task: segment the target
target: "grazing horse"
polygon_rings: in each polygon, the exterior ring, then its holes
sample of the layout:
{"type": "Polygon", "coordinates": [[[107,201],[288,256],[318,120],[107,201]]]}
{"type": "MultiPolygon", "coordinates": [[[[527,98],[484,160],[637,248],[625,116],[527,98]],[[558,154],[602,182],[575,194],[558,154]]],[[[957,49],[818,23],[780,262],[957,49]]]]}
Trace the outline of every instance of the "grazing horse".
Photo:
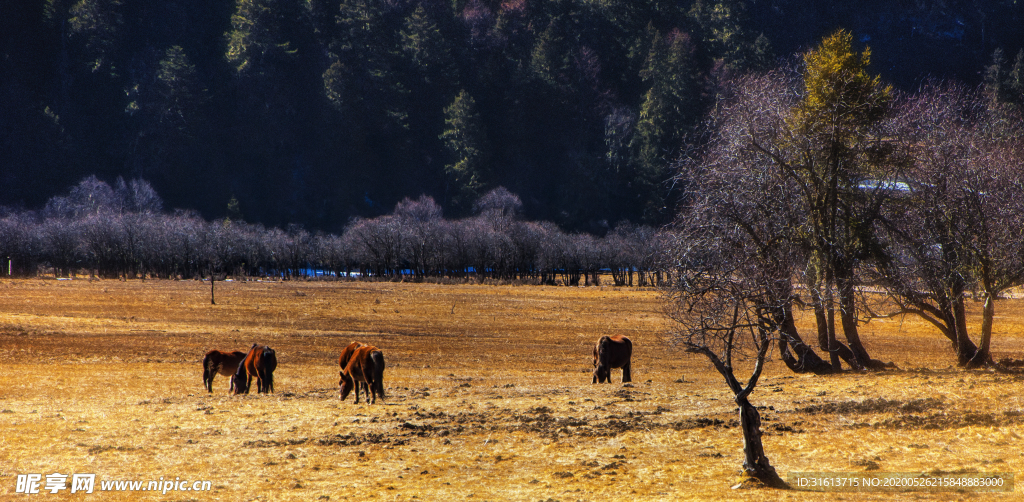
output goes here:
{"type": "MultiPolygon", "coordinates": [[[[224,376],[232,376],[235,372],[240,363],[244,360],[246,353],[240,351],[228,352],[217,350],[211,350],[205,356],[203,362],[203,382],[209,393],[212,393],[212,386],[215,375],[219,373],[224,376]]],[[[230,380],[229,394],[234,388],[234,379],[230,380]]]]}
{"type": "Polygon", "coordinates": [[[273,373],[277,366],[276,354],[274,350],[267,346],[262,346],[254,343],[235,375],[235,394],[248,393],[251,385],[252,378],[256,376],[258,393],[273,392],[273,373]]]}
{"type": "Polygon", "coordinates": [[[359,382],[364,382],[366,386],[366,397],[370,404],[374,404],[378,395],[381,399],[385,398],[383,383],[383,372],[385,368],[385,364],[382,352],[374,346],[366,345],[355,349],[344,371],[340,371],[341,381],[341,392],[340,399],[344,400],[354,387],[356,392],[355,403],[359,403],[359,382]]]}
{"type": "Polygon", "coordinates": [[[632,345],[630,339],[621,335],[602,336],[594,348],[594,362],[593,383],[611,382],[610,372],[612,368],[622,368],[622,382],[631,382],[631,361],[632,345]]]}
{"type": "Polygon", "coordinates": [[[248,394],[250,381],[245,368],[244,355],[243,356],[243,361],[239,363],[237,368],[231,379],[231,384],[234,394],[248,394]]]}
{"type": "MultiPolygon", "coordinates": [[[[369,345],[359,342],[352,342],[342,350],[338,360],[340,368],[343,373],[346,369],[350,361],[352,356],[357,349],[369,345]]],[[[356,382],[357,385],[361,385],[363,390],[369,395],[369,392],[365,382],[356,382]]],[[[343,380],[338,383],[341,387],[343,380]]]]}

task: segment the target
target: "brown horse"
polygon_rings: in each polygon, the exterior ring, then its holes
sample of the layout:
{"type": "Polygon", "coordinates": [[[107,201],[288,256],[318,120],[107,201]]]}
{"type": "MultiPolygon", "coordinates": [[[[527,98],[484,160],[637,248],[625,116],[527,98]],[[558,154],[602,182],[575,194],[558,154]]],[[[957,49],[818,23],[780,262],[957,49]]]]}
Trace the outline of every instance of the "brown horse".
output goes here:
{"type": "Polygon", "coordinates": [[[250,381],[245,366],[243,356],[243,361],[238,366],[235,373],[231,376],[231,384],[234,394],[248,394],[250,381]]]}
{"type": "Polygon", "coordinates": [[[277,366],[276,353],[271,347],[254,344],[239,367],[233,378],[236,394],[249,393],[252,379],[255,375],[257,382],[257,393],[273,392],[273,373],[277,366]]]}
{"type": "MultiPolygon", "coordinates": [[[[340,368],[343,373],[346,369],[350,361],[352,356],[357,349],[369,345],[363,343],[354,341],[342,350],[338,360],[340,368]]],[[[369,392],[366,386],[365,382],[356,382],[357,385],[361,385],[363,390],[369,395],[369,392]]],[[[339,382],[340,387],[343,382],[339,382]]]]}
{"type": "Polygon", "coordinates": [[[602,336],[594,348],[594,362],[593,383],[611,382],[610,372],[612,368],[622,368],[622,382],[631,382],[631,361],[632,345],[630,339],[621,335],[602,336]]]}
{"type": "Polygon", "coordinates": [[[374,404],[378,395],[381,399],[385,398],[383,383],[383,372],[385,368],[385,364],[382,352],[374,346],[365,345],[354,350],[345,370],[339,372],[341,379],[341,400],[345,399],[354,387],[356,392],[355,403],[359,403],[359,387],[358,383],[363,382],[366,386],[366,397],[370,404],[374,404]]]}
{"type": "MultiPolygon", "coordinates": [[[[218,373],[224,376],[232,376],[236,371],[241,362],[245,359],[246,353],[239,351],[229,352],[217,350],[211,350],[205,356],[203,362],[203,379],[204,385],[211,394],[212,392],[212,386],[214,378],[218,373]]],[[[229,393],[233,391],[234,387],[234,379],[230,379],[229,393]]]]}

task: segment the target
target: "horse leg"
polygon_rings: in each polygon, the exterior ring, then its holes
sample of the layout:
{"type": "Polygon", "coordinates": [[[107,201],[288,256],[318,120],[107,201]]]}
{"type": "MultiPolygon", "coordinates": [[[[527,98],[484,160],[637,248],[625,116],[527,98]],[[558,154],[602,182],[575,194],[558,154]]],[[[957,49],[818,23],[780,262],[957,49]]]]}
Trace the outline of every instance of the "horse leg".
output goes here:
{"type": "MultiPolygon", "coordinates": [[[[627,364],[623,366],[623,377],[622,382],[624,383],[631,382],[631,368],[630,370],[631,365],[632,364],[628,363],[627,364]]],[[[610,382],[610,377],[609,380],[610,382]]]]}

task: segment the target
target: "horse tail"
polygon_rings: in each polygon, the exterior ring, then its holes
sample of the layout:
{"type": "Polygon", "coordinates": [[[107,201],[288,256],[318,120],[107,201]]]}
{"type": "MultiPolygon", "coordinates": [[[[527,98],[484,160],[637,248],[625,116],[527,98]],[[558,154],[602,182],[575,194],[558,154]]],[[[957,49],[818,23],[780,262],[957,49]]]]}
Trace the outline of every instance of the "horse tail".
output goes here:
{"type": "Polygon", "coordinates": [[[262,356],[265,362],[265,367],[270,371],[275,371],[277,364],[276,357],[276,353],[271,347],[267,347],[263,350],[263,354],[262,356]]]}
{"type": "Polygon", "coordinates": [[[385,397],[383,382],[383,374],[385,367],[385,361],[382,352],[378,350],[374,350],[370,356],[373,362],[374,370],[373,378],[375,389],[378,395],[384,400],[385,397]]]}
{"type": "Polygon", "coordinates": [[[203,379],[204,385],[212,394],[212,381],[215,370],[211,368],[212,364],[212,355],[209,353],[205,355],[203,362],[203,379]]]}
{"type": "Polygon", "coordinates": [[[265,372],[265,377],[266,381],[264,387],[264,392],[273,392],[273,372],[275,371],[277,364],[275,351],[269,347],[265,347],[263,354],[263,368],[265,372]]]}

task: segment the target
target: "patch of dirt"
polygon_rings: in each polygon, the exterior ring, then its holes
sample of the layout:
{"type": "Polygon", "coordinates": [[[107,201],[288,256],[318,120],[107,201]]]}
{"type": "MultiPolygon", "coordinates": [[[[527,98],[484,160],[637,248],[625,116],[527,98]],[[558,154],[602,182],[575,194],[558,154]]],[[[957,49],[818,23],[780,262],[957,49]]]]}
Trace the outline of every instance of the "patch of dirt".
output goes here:
{"type": "MultiPolygon", "coordinates": [[[[109,451],[126,452],[130,452],[134,451],[141,450],[141,448],[134,447],[118,446],[97,445],[93,446],[87,446],[87,452],[90,455],[94,455],[105,452],[109,451]]],[[[85,446],[87,445],[79,445],[81,446],[85,446]]]]}
{"type": "Polygon", "coordinates": [[[1001,414],[987,413],[969,413],[937,413],[926,415],[907,415],[884,420],[873,424],[854,424],[855,427],[870,427],[892,429],[948,429],[972,426],[1006,426],[1012,424],[1024,424],[1024,416],[1005,413],[1001,414]]]}
{"type": "Polygon", "coordinates": [[[788,433],[804,433],[805,430],[788,425],[776,423],[772,423],[766,427],[766,433],[775,433],[779,434],[788,433]]]}
{"type": "Polygon", "coordinates": [[[711,427],[720,428],[733,428],[739,426],[738,421],[734,419],[727,422],[721,419],[701,417],[691,418],[669,424],[675,430],[687,430],[711,427]]]}
{"type": "Polygon", "coordinates": [[[890,400],[882,398],[877,398],[860,401],[843,401],[831,403],[825,403],[796,409],[795,411],[811,414],[829,414],[884,413],[890,412],[903,413],[920,413],[933,410],[942,406],[943,398],[928,398],[908,401],[890,400]]]}
{"type": "Polygon", "coordinates": [[[246,441],[242,443],[242,447],[267,448],[285,446],[290,446],[306,444],[310,441],[308,438],[291,438],[293,439],[277,440],[260,440],[246,441]]]}
{"type": "Polygon", "coordinates": [[[394,437],[388,434],[376,433],[363,433],[361,434],[347,434],[343,435],[337,434],[318,439],[314,443],[323,446],[349,446],[367,444],[379,444],[402,445],[408,444],[408,438],[394,437]]]}
{"type": "MultiPolygon", "coordinates": [[[[570,437],[612,437],[632,430],[689,430],[707,428],[725,429],[738,427],[738,421],[709,417],[699,417],[673,421],[658,421],[651,419],[669,410],[661,407],[652,411],[632,411],[619,415],[614,414],[603,417],[559,417],[551,415],[549,407],[541,406],[529,409],[526,413],[508,409],[499,409],[487,412],[467,412],[449,413],[441,411],[416,411],[404,417],[393,417],[393,426],[382,432],[336,434],[319,438],[262,439],[244,442],[241,446],[251,448],[265,448],[298,445],[312,443],[328,446],[349,446],[365,444],[405,445],[416,438],[440,438],[464,435],[520,432],[530,433],[546,439],[556,439],[570,437]]],[[[804,432],[773,423],[768,429],[774,432],[804,432]]],[[[603,470],[615,469],[621,465],[616,465],[603,470]]]]}

